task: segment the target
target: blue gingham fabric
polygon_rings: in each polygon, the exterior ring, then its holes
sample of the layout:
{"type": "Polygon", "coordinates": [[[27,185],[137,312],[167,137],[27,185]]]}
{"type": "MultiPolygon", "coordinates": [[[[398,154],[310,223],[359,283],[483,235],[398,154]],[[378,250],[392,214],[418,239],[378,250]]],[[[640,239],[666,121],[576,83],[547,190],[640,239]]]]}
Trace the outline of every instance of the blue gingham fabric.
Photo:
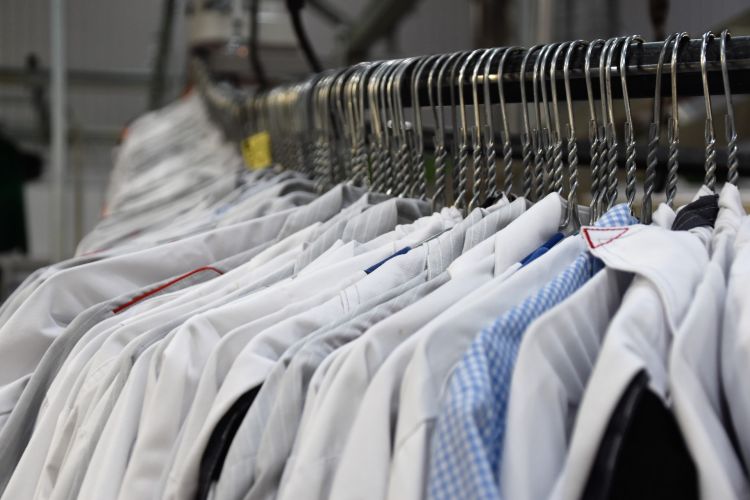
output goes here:
{"type": "MultiPolygon", "coordinates": [[[[434,500],[453,499],[500,499],[499,474],[511,377],[522,335],[532,321],[576,291],[604,265],[586,250],[552,281],[514,308],[502,315],[480,333],[452,374],[433,435],[427,489],[429,498],[434,500]]],[[[626,203],[612,208],[596,223],[596,227],[611,227],[631,225],[637,222],[631,215],[626,203]]]]}

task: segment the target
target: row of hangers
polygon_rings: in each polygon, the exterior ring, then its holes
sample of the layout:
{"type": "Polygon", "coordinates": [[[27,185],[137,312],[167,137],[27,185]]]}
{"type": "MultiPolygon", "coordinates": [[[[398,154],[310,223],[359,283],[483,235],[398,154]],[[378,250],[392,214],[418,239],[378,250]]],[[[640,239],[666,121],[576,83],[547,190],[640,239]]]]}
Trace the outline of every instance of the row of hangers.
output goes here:
{"type": "MultiPolygon", "coordinates": [[[[571,89],[571,69],[582,56],[588,108],[591,178],[588,220],[594,220],[618,201],[618,160],[623,148],[625,160],[625,200],[644,223],[650,223],[659,144],[662,134],[662,77],[668,62],[672,96],[676,96],[680,50],[691,38],[684,32],[670,35],[662,44],[656,69],[652,119],[648,135],[648,149],[641,203],[636,207],[636,139],[628,90],[628,62],[645,42],[637,35],[587,41],[580,40],[523,47],[493,48],[364,63],[318,74],[304,81],[254,95],[244,104],[211,86],[205,68],[198,67],[198,86],[214,109],[227,110],[244,125],[242,136],[260,131],[268,132],[272,140],[274,162],[313,175],[322,190],[345,180],[392,196],[407,196],[432,201],[435,207],[452,205],[467,210],[492,203],[503,193],[518,193],[533,201],[555,191],[567,200],[566,226],[580,227],[577,133],[571,89]],[[507,61],[513,56],[522,56],[518,80],[521,107],[521,179],[516,179],[511,136],[511,113],[506,99],[507,61]],[[613,81],[619,76],[625,121],[621,137],[615,122],[613,81]],[[434,124],[432,162],[428,162],[426,112],[434,124]],[[418,102],[425,78],[428,107],[406,105],[418,102]],[[493,107],[493,86],[497,87],[499,114],[493,107]],[[563,79],[564,97],[558,94],[557,78],[563,79]],[[600,47],[599,61],[593,61],[592,52],[600,47]],[[592,75],[598,67],[598,90],[592,75]]],[[[726,55],[731,36],[727,29],[719,37],[708,31],[701,39],[700,68],[705,104],[705,186],[716,189],[716,142],[707,67],[709,44],[718,43],[726,113],[728,182],[736,185],[739,174],[737,138],[726,55]]],[[[666,204],[673,206],[677,190],[680,144],[678,102],[673,98],[666,124],[668,146],[666,204]]]]}

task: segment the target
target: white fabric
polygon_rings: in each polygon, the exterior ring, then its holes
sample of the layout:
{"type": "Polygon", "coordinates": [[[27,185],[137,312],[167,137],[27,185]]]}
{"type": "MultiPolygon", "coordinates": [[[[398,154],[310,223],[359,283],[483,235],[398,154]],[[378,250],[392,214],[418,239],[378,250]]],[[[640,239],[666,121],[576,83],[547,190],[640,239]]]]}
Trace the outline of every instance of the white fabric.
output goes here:
{"type": "Polygon", "coordinates": [[[570,297],[541,316],[529,326],[521,343],[512,379],[506,420],[507,424],[500,474],[503,498],[522,500],[539,500],[548,498],[563,466],[577,411],[608,325],[615,313],[633,275],[605,268],[570,297]]]}
{"type": "MultiPolygon", "coordinates": [[[[449,267],[451,281],[427,297],[374,327],[361,338],[352,343],[352,348],[342,364],[350,359],[354,362],[339,370],[329,369],[332,388],[321,390],[322,400],[316,404],[306,405],[299,434],[283,476],[278,498],[293,498],[304,491],[307,498],[326,498],[329,492],[334,496],[335,490],[330,490],[336,463],[342,463],[340,454],[349,435],[349,431],[356,418],[363,413],[358,402],[363,400],[364,387],[370,392],[372,372],[368,372],[368,365],[380,375],[378,365],[383,362],[376,358],[378,364],[362,363],[360,356],[369,357],[369,352],[373,347],[364,347],[359,356],[351,357],[356,345],[361,343],[365,346],[376,338],[387,347],[385,355],[442,311],[456,303],[491,279],[497,257],[490,255],[470,269],[463,261],[467,255],[463,255],[449,267]],[[395,334],[374,336],[374,332],[393,330],[395,334]],[[361,386],[354,382],[363,378],[361,386]],[[453,272],[454,267],[458,269],[458,276],[453,272]],[[347,370],[345,376],[339,371],[347,370]]],[[[561,212],[560,198],[551,197],[548,202],[537,204],[494,236],[495,249],[503,247],[500,253],[508,259],[500,263],[503,271],[543,243],[556,231],[561,212]]],[[[380,398],[379,412],[388,415],[390,396],[380,398]]],[[[388,357],[382,369],[389,370],[391,356],[396,356],[398,350],[388,357]]],[[[401,363],[396,363],[391,371],[400,374],[403,369],[401,363]]],[[[390,455],[384,464],[376,463],[387,474],[390,455]]],[[[379,425],[386,426],[385,436],[390,436],[388,421],[380,421],[379,425]]],[[[375,468],[368,463],[367,469],[376,474],[375,468]]],[[[392,391],[398,391],[398,385],[392,385],[392,391]]],[[[467,313],[466,318],[477,317],[467,313]]]]}
{"type": "Polygon", "coordinates": [[[750,275],[750,216],[744,216],[736,237],[734,247],[735,257],[729,273],[721,339],[721,379],[729,412],[729,424],[736,436],[738,448],[746,469],[750,463],[750,396],[747,390],[747,382],[750,369],[748,362],[750,357],[750,301],[747,291],[750,275]]]}
{"type": "MultiPolygon", "coordinates": [[[[174,336],[165,354],[172,361],[162,360],[164,372],[168,362],[175,367],[168,377],[161,375],[154,389],[154,397],[147,392],[147,399],[153,402],[150,409],[146,406],[130,463],[124,477],[120,498],[139,498],[156,488],[164,465],[176,440],[198,383],[198,378],[213,347],[225,333],[236,342],[226,341],[234,352],[261,332],[275,324],[273,335],[265,334],[243,351],[256,360],[258,346],[284,346],[310,330],[310,325],[315,324],[316,328],[340,314],[342,305],[358,301],[357,296],[368,297],[371,292],[383,290],[378,272],[368,276],[373,287],[369,290],[356,287],[343,292],[345,296],[329,300],[324,309],[318,309],[280,323],[283,319],[307,310],[327,300],[338,291],[363,279],[366,275],[363,270],[393,254],[400,247],[414,244],[442,231],[454,222],[436,215],[428,218],[431,222],[420,226],[421,231],[412,231],[406,241],[399,241],[307,274],[303,273],[284,287],[275,287],[209,312],[203,319],[199,316],[190,320],[185,331],[174,336]],[[163,405],[171,398],[177,398],[167,406],[183,409],[167,416],[163,415],[163,405]],[[324,292],[313,299],[304,299],[317,291],[324,292]],[[287,340],[281,340],[278,335],[284,335],[287,340]]],[[[248,381],[257,380],[243,371],[248,367],[266,370],[268,363],[247,363],[242,352],[228,373],[213,409],[218,417],[209,416],[209,421],[215,423],[244,391],[248,381]],[[231,372],[241,369],[243,376],[233,376],[231,372]]],[[[207,427],[202,438],[207,442],[211,429],[207,427]]]]}
{"type": "Polygon", "coordinates": [[[711,259],[684,320],[676,335],[670,356],[669,371],[670,386],[675,415],[697,468],[701,498],[741,499],[750,497],[748,481],[724,427],[719,375],[722,320],[726,295],[726,281],[733,258],[733,245],[744,211],[738,189],[727,183],[722,190],[719,200],[720,209],[713,234],[711,259]]]}
{"type": "MultiPolygon", "coordinates": [[[[521,200],[509,204],[504,198],[489,210],[474,209],[462,223],[425,244],[427,252],[426,259],[427,268],[426,279],[448,279],[444,272],[455,258],[507,225],[525,210],[527,204],[521,200]]],[[[259,442],[249,435],[244,439],[234,439],[221,472],[220,480],[221,498],[266,498],[276,494],[268,490],[275,490],[267,481],[259,483],[254,482],[253,470],[248,472],[247,468],[254,469],[259,476],[263,476],[266,465],[259,460],[258,449],[259,442]]],[[[187,484],[186,474],[176,482],[187,484]]],[[[322,364],[325,365],[331,356],[327,356],[322,364]]],[[[298,429],[298,421],[293,426],[298,429]]]]}
{"type": "MultiPolygon", "coordinates": [[[[58,382],[59,375],[51,388],[40,413],[39,432],[35,432],[12,477],[3,498],[32,498],[28,488],[34,488],[35,483],[47,486],[39,491],[51,491],[54,481],[41,474],[49,450],[67,446],[77,423],[85,417],[91,404],[117,373],[108,368],[116,365],[117,357],[127,344],[140,335],[183,315],[197,311],[214,301],[224,302],[240,291],[242,279],[263,278],[279,266],[278,260],[288,261],[301,251],[300,241],[315,227],[311,227],[286,239],[279,244],[281,250],[296,240],[298,248],[283,253],[275,258],[271,257],[277,249],[270,248],[246,264],[209,282],[181,292],[180,300],[169,300],[172,296],[168,295],[162,296],[141,306],[145,308],[159,304],[149,312],[127,319],[106,334],[102,329],[96,328],[87,334],[79,343],[83,346],[77,354],[71,353],[71,362],[61,374],[67,382],[58,382]],[[53,404],[48,404],[52,395],[56,394],[53,404]],[[264,261],[265,265],[257,264],[264,261]]],[[[57,475],[57,465],[50,469],[57,475]]],[[[52,457],[65,456],[58,453],[52,457]]]]}
{"type": "MultiPolygon", "coordinates": [[[[569,238],[501,283],[494,281],[476,291],[476,300],[463,305],[463,301],[439,316],[412,337],[415,342],[409,363],[405,369],[398,399],[398,414],[391,454],[390,472],[379,477],[368,474],[364,498],[380,498],[384,482],[387,486],[387,499],[405,498],[420,499],[424,497],[430,453],[431,436],[440,410],[440,401],[454,367],[461,359],[478,333],[500,315],[509,310],[529,295],[534,293],[571,263],[584,247],[579,238],[569,238]]],[[[364,464],[365,457],[373,452],[374,440],[362,433],[370,415],[364,402],[355,422],[336,474],[335,487],[344,482],[351,495],[353,482],[363,477],[348,481],[347,476],[354,473],[354,463],[364,464]]],[[[343,485],[333,498],[345,498],[347,488],[343,485]]],[[[382,451],[389,447],[378,446],[376,457],[388,457],[382,451]]]]}
{"type": "Polygon", "coordinates": [[[602,348],[585,391],[573,432],[569,452],[562,471],[556,482],[551,498],[568,500],[579,499],[588,478],[589,472],[611,413],[631,379],[641,370],[646,370],[650,378],[648,387],[666,401],[668,390],[667,357],[673,336],[681,324],[708,262],[708,253],[704,241],[692,232],[672,231],[653,226],[636,225],[623,228],[583,228],[590,251],[610,268],[636,274],[606,334],[602,348]]]}

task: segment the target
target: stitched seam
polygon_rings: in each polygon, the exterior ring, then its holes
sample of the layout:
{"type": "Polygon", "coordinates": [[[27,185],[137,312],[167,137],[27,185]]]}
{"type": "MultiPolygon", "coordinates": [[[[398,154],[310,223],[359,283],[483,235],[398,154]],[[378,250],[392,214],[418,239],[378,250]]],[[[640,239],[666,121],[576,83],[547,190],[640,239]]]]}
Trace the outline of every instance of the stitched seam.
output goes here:
{"type": "Polygon", "coordinates": [[[213,267],[205,266],[194,270],[166,283],[154,289],[135,297],[124,304],[116,307],[111,311],[115,314],[117,314],[137,303],[166,289],[198,273],[206,271],[212,271],[220,275],[224,274],[221,271],[213,267]]]}
{"type": "Polygon", "coordinates": [[[594,249],[599,248],[612,242],[621,237],[628,232],[629,228],[585,228],[583,231],[585,237],[591,248],[594,249]],[[589,232],[592,231],[621,231],[621,233],[611,238],[605,242],[598,245],[594,244],[590,237],[589,232]]]}

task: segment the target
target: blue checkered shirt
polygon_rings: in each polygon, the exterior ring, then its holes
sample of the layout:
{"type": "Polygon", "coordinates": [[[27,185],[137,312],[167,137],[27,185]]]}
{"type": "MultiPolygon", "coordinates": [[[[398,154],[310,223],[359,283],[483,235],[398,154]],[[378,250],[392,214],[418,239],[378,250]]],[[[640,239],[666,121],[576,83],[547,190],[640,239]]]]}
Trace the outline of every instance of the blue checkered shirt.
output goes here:
{"type": "MultiPolygon", "coordinates": [[[[497,319],[480,333],[454,371],[445,395],[433,435],[427,491],[429,499],[500,499],[499,474],[511,377],[522,335],[532,321],[576,291],[604,265],[586,251],[551,282],[497,319]]],[[[595,225],[599,227],[610,227],[630,225],[636,223],[625,203],[612,208],[595,225]]]]}

